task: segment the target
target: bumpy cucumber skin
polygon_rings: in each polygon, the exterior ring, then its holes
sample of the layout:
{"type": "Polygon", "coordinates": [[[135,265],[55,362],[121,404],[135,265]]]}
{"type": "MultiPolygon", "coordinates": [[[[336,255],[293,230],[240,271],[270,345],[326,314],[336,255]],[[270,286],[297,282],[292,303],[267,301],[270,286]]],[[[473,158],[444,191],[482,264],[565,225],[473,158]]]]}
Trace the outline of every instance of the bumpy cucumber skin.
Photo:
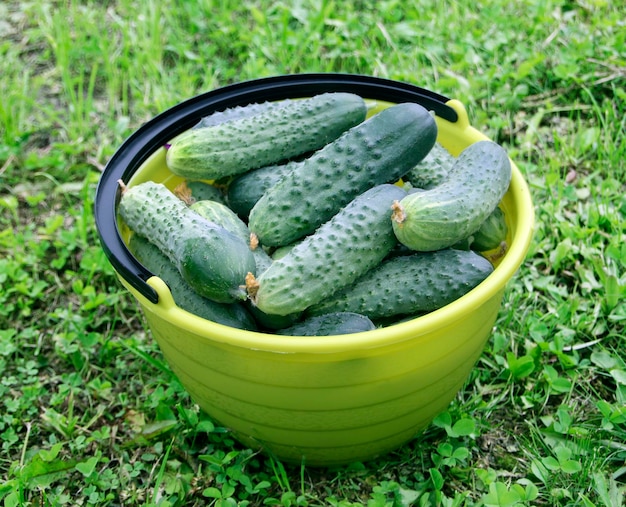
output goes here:
{"type": "Polygon", "coordinates": [[[185,183],[191,194],[192,203],[203,200],[211,200],[226,204],[226,198],[223,192],[217,187],[209,183],[198,180],[192,180],[185,183]]]}
{"type": "Polygon", "coordinates": [[[414,187],[427,190],[435,187],[443,183],[448,177],[454,163],[455,157],[449,152],[439,143],[435,143],[431,150],[424,159],[403,176],[403,180],[409,183],[414,187]]]}
{"type": "Polygon", "coordinates": [[[267,269],[272,262],[272,258],[265,251],[260,245],[251,246],[251,234],[247,225],[241,220],[237,214],[226,205],[213,200],[204,200],[191,204],[190,209],[209,221],[223,227],[230,232],[234,234],[245,242],[251,250],[255,260],[256,267],[255,271],[257,275],[267,269]]]}
{"type": "Polygon", "coordinates": [[[249,170],[276,163],[318,149],[336,138],[346,130],[360,123],[365,119],[367,108],[364,100],[357,95],[349,93],[325,93],[306,99],[290,101],[288,105],[267,110],[258,114],[218,124],[210,127],[187,130],[172,140],[166,154],[166,164],[173,173],[189,178],[215,180],[243,173],[249,170]]]}
{"type": "Polygon", "coordinates": [[[246,298],[246,291],[242,288],[247,273],[256,271],[255,261],[251,251],[241,239],[225,229],[206,220],[190,209],[165,186],[154,182],[148,181],[125,189],[119,204],[118,210],[121,217],[132,231],[148,238],[174,263],[184,280],[200,295],[217,302],[228,303],[246,298]]]}
{"type": "Polygon", "coordinates": [[[353,312],[335,312],[311,317],[284,329],[278,330],[275,334],[295,336],[329,336],[349,334],[370,331],[376,328],[375,324],[367,317],[353,312]]]}
{"type": "Polygon", "coordinates": [[[500,207],[496,207],[492,213],[487,218],[473,235],[471,245],[471,249],[482,252],[500,247],[506,240],[508,229],[506,222],[506,218],[504,213],[500,207]]]}
{"type": "Polygon", "coordinates": [[[509,186],[511,178],[511,166],[506,151],[499,145],[491,141],[478,141],[468,147],[457,157],[447,180],[430,190],[411,194],[400,201],[392,220],[394,231],[400,242],[415,251],[432,251],[449,247],[473,234],[493,211],[499,203],[509,186]]]}
{"type": "Polygon", "coordinates": [[[313,234],[307,237],[283,257],[275,261],[258,279],[254,292],[249,290],[253,301],[260,310],[268,314],[286,315],[302,311],[328,296],[336,290],[351,283],[379,263],[397,243],[391,225],[391,205],[394,200],[401,199],[406,193],[402,188],[389,184],[383,184],[368,190],[353,200],[313,234]]]}
{"type": "Polygon", "coordinates": [[[289,98],[278,102],[271,102],[253,103],[241,106],[236,106],[220,111],[215,112],[202,118],[193,128],[196,129],[214,126],[228,121],[237,120],[248,117],[280,107],[288,106],[292,102],[289,98]]]}
{"type": "Polygon", "coordinates": [[[246,309],[243,303],[218,303],[202,297],[195,292],[181,276],[174,264],[154,245],[147,239],[137,234],[132,234],[129,243],[129,249],[139,262],[155,275],[161,278],[169,287],[175,302],[179,307],[202,318],[221,324],[240,329],[255,331],[259,328],[254,319],[246,309]]]}
{"type": "Polygon", "coordinates": [[[428,111],[420,105],[412,103],[403,103],[389,107],[349,130],[337,139],[309,157],[264,194],[250,211],[249,227],[259,238],[262,244],[270,246],[280,246],[288,244],[312,232],[320,225],[332,217],[338,210],[367,189],[377,185],[396,181],[419,162],[430,150],[435,143],[437,132],[436,123],[428,111]]]}
{"type": "Polygon", "coordinates": [[[291,161],[286,163],[262,167],[245,173],[234,178],[229,184],[227,194],[227,201],[231,209],[237,213],[241,217],[247,218],[251,210],[259,199],[272,187],[278,183],[283,177],[294,169],[301,162],[297,161],[291,161]]]}
{"type": "Polygon", "coordinates": [[[434,311],[459,298],[475,287],[493,272],[493,266],[489,261],[475,252],[451,249],[445,249],[431,252],[423,252],[389,258],[364,275],[351,285],[339,290],[329,297],[308,309],[305,314],[309,316],[342,311],[353,312],[368,316],[372,320],[396,316],[420,314],[434,311]]]}

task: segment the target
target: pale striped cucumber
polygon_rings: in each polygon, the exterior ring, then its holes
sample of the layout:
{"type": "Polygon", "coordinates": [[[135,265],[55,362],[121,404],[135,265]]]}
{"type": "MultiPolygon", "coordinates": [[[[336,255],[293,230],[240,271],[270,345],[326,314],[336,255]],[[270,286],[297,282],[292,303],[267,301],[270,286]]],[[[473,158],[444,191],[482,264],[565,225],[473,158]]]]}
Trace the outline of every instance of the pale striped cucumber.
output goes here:
{"type": "Polygon", "coordinates": [[[397,185],[383,184],[368,190],[353,200],[313,234],[307,237],[283,257],[275,261],[258,279],[250,275],[246,283],[251,300],[262,311],[268,314],[287,315],[301,311],[327,297],[335,291],[351,283],[378,264],[397,243],[390,221],[392,203],[407,194],[397,185]]]}
{"type": "Polygon", "coordinates": [[[504,213],[500,207],[496,207],[494,210],[481,225],[477,231],[472,235],[471,248],[476,251],[482,252],[500,247],[506,240],[508,229],[506,222],[506,218],[504,213]]]}
{"type": "Polygon", "coordinates": [[[365,315],[373,320],[389,317],[420,314],[434,311],[459,298],[481,283],[493,270],[493,266],[487,259],[472,251],[444,249],[431,252],[423,252],[389,258],[368,272],[351,285],[339,290],[319,303],[308,308],[305,314],[311,316],[334,312],[353,312],[365,315]]]}
{"type": "Polygon", "coordinates": [[[242,239],[251,250],[255,260],[257,276],[263,272],[272,263],[272,259],[258,243],[255,237],[251,234],[247,225],[241,220],[237,214],[226,205],[216,201],[210,200],[203,200],[192,204],[189,208],[204,218],[224,228],[242,239]]]}
{"type": "Polygon", "coordinates": [[[132,231],[146,237],[158,247],[176,266],[184,280],[200,295],[218,302],[232,302],[245,299],[246,293],[243,287],[247,273],[256,271],[255,261],[252,253],[244,241],[224,228],[208,221],[193,211],[167,188],[162,184],[149,181],[123,189],[118,210],[121,217],[132,231]]]}
{"type": "Polygon", "coordinates": [[[278,330],[275,334],[295,336],[329,336],[349,334],[370,331],[376,328],[373,322],[368,317],[352,312],[334,312],[310,317],[285,329],[278,330]]]}
{"type": "Polygon", "coordinates": [[[249,229],[258,236],[261,243],[268,246],[280,246],[288,244],[312,232],[358,195],[373,186],[396,181],[425,157],[434,144],[437,136],[437,126],[431,114],[423,107],[414,103],[403,103],[388,107],[350,130],[306,159],[266,192],[252,208],[249,218],[249,229]]]}
{"type": "Polygon", "coordinates": [[[173,173],[192,179],[218,180],[225,177],[243,173],[249,170],[283,161],[320,148],[336,138],[346,130],[360,123],[365,119],[367,108],[365,101],[356,94],[337,92],[317,95],[309,98],[284,102],[281,107],[271,108],[254,115],[224,122],[212,126],[187,130],[170,141],[166,154],[166,164],[173,173]]]}
{"type": "Polygon", "coordinates": [[[159,277],[168,285],[175,303],[181,308],[202,318],[228,326],[253,331],[258,330],[254,319],[246,309],[243,302],[231,303],[220,303],[204,298],[197,294],[181,276],[175,266],[157,247],[144,237],[138,234],[132,234],[128,245],[131,252],[140,263],[155,275],[159,277]]]}
{"type": "Polygon", "coordinates": [[[392,221],[395,234],[400,242],[415,251],[432,251],[449,247],[468,237],[475,232],[498,205],[508,188],[511,180],[511,167],[509,158],[503,147],[491,141],[478,141],[462,151],[456,159],[445,182],[429,190],[408,195],[394,206],[392,221]]]}

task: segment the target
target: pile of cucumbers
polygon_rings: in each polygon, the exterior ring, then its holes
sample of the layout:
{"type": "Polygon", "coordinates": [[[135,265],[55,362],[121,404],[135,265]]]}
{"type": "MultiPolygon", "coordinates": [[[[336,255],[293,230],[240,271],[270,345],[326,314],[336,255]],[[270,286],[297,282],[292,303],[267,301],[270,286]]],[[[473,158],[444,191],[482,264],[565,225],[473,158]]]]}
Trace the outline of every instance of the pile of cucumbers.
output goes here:
{"type": "Polygon", "coordinates": [[[477,141],[455,157],[437,142],[437,125],[432,114],[418,103],[399,103],[368,115],[368,102],[354,93],[332,92],[301,99],[291,99],[233,107],[208,116],[166,144],[166,165],[184,181],[174,190],[152,180],[123,188],[118,211],[131,233],[128,248],[145,267],[167,283],[178,306],[205,319],[236,328],[288,335],[337,335],[370,330],[431,312],[457,299],[482,282],[495,268],[485,252],[504,251],[507,232],[506,218],[499,205],[511,181],[511,164],[503,147],[491,141],[477,141]]]}

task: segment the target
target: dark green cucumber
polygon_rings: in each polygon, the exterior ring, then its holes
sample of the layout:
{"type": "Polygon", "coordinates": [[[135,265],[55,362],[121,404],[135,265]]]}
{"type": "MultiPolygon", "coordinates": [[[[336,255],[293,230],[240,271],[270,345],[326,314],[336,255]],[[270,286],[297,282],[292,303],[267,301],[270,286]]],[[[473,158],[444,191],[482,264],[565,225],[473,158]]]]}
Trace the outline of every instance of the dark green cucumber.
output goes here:
{"type": "Polygon", "coordinates": [[[511,180],[511,165],[506,151],[499,145],[491,141],[479,141],[464,149],[456,159],[446,181],[430,190],[410,194],[394,206],[392,221],[394,230],[399,241],[411,249],[417,251],[431,251],[449,247],[473,234],[498,205],[508,188],[511,180]]]}
{"type": "Polygon", "coordinates": [[[248,245],[254,257],[256,266],[256,275],[260,274],[272,263],[272,259],[258,243],[255,237],[251,235],[248,226],[241,220],[237,214],[226,205],[216,201],[208,200],[202,200],[191,205],[190,209],[209,221],[223,227],[240,238],[248,245]]]}
{"type": "Polygon", "coordinates": [[[492,264],[476,252],[448,249],[430,252],[423,252],[389,258],[367,273],[351,285],[339,290],[319,303],[308,308],[306,315],[319,315],[330,312],[344,311],[353,312],[368,316],[372,320],[395,316],[412,315],[434,311],[463,296],[486,278],[493,270],[492,264]]]}
{"type": "Polygon", "coordinates": [[[129,249],[139,262],[155,275],[161,278],[169,287],[173,298],[178,307],[205,319],[235,328],[254,331],[258,329],[254,319],[246,309],[243,303],[218,303],[198,295],[181,276],[179,272],[169,258],[162,253],[157,247],[144,237],[138,234],[132,234],[129,243],[129,249]]]}
{"type": "Polygon", "coordinates": [[[275,334],[295,336],[330,336],[348,334],[370,331],[376,328],[374,324],[368,317],[352,312],[335,312],[311,317],[284,329],[278,330],[275,334]]]}
{"type": "Polygon", "coordinates": [[[175,265],[185,281],[200,295],[215,301],[227,303],[245,299],[246,293],[243,287],[247,273],[256,271],[255,260],[252,253],[244,241],[222,227],[208,221],[193,211],[162,184],[149,181],[123,189],[118,211],[121,217],[132,231],[146,237],[160,249],[175,265]]]}
{"type": "Polygon", "coordinates": [[[436,187],[445,181],[448,177],[454,163],[455,157],[440,144],[436,143],[424,159],[403,176],[403,180],[409,183],[416,188],[429,189],[436,187]]]}
{"type": "Polygon", "coordinates": [[[293,170],[301,162],[297,161],[291,161],[286,163],[262,167],[245,173],[234,178],[229,184],[227,194],[227,201],[232,210],[242,217],[248,218],[251,209],[262,196],[266,192],[280,181],[285,175],[293,170]]]}
{"type": "Polygon", "coordinates": [[[285,315],[301,311],[327,297],[336,290],[351,283],[379,263],[397,243],[391,225],[391,204],[407,193],[397,185],[383,184],[368,190],[353,200],[313,234],[307,237],[283,257],[277,260],[257,279],[249,277],[246,283],[251,300],[263,313],[285,315]]]}
{"type": "Polygon", "coordinates": [[[171,141],[166,153],[166,164],[173,173],[193,179],[218,180],[225,177],[243,173],[249,170],[280,162],[320,148],[336,138],[346,130],[360,123],[365,119],[367,108],[365,101],[356,94],[338,92],[321,94],[310,98],[288,101],[281,106],[247,117],[231,120],[208,127],[187,130],[171,141]]]}
{"type": "Polygon", "coordinates": [[[437,126],[431,114],[422,106],[412,103],[404,103],[392,106],[374,115],[364,122],[350,129],[337,139],[311,155],[266,192],[252,208],[249,218],[249,229],[258,236],[261,243],[268,246],[280,246],[288,244],[312,232],[354,198],[366,190],[377,185],[396,181],[419,162],[431,149],[436,140],[437,126]]]}
{"type": "Polygon", "coordinates": [[[283,329],[292,325],[300,319],[302,315],[302,312],[297,312],[292,314],[284,315],[267,314],[263,312],[250,301],[248,299],[246,306],[249,312],[254,318],[259,328],[272,333],[279,329],[283,329]]]}

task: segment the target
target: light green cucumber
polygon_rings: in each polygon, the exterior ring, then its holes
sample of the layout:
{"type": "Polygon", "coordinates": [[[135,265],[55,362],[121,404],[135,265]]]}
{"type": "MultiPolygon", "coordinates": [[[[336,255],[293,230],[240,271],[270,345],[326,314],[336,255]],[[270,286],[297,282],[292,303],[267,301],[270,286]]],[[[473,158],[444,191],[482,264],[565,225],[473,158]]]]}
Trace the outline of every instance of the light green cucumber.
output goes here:
{"type": "Polygon", "coordinates": [[[230,232],[242,239],[251,250],[255,260],[256,267],[255,271],[257,275],[264,271],[271,264],[272,259],[258,243],[255,237],[251,235],[248,226],[241,220],[237,214],[226,205],[216,201],[208,200],[203,200],[192,204],[189,208],[209,221],[223,227],[230,232]]]}
{"type": "Polygon", "coordinates": [[[169,258],[162,253],[158,248],[144,237],[138,234],[132,234],[128,245],[131,252],[139,262],[155,275],[161,278],[169,287],[173,298],[178,307],[205,319],[235,328],[254,331],[258,329],[254,319],[246,309],[243,302],[233,303],[218,303],[198,295],[181,276],[179,272],[169,258]]]}
{"type": "Polygon", "coordinates": [[[251,300],[263,313],[283,315],[299,312],[329,296],[336,290],[351,283],[379,263],[397,243],[391,224],[391,204],[407,194],[403,189],[396,185],[384,184],[373,187],[354,199],[313,234],[308,236],[283,257],[273,262],[271,266],[257,278],[249,277],[246,284],[251,300]]]}
{"type": "Polygon", "coordinates": [[[367,108],[365,101],[356,94],[338,92],[321,94],[306,99],[287,101],[280,107],[272,108],[254,115],[224,122],[212,126],[187,130],[170,141],[166,154],[166,164],[173,173],[192,179],[218,180],[225,177],[243,173],[249,170],[277,163],[320,148],[336,138],[346,130],[360,123],[365,119],[367,108]]]}
{"type": "Polygon", "coordinates": [[[283,100],[274,102],[266,101],[268,102],[255,103],[227,108],[221,111],[217,111],[201,118],[201,120],[192,128],[195,129],[210,127],[233,120],[237,120],[255,115],[273,109],[286,106],[292,101],[288,98],[283,100]]]}
{"type": "Polygon", "coordinates": [[[261,167],[247,172],[234,178],[229,184],[227,192],[227,201],[232,210],[242,217],[248,218],[251,209],[262,196],[266,192],[280,181],[285,175],[293,170],[297,165],[303,163],[299,161],[291,161],[286,163],[261,167]]]}
{"type": "Polygon", "coordinates": [[[306,315],[312,316],[332,312],[353,312],[368,316],[372,320],[405,315],[412,315],[434,311],[463,296],[486,278],[493,270],[492,264],[486,259],[475,252],[449,249],[430,252],[422,252],[389,258],[362,276],[354,283],[336,292],[319,303],[308,308],[306,315]]]}
{"type": "Polygon", "coordinates": [[[153,243],[174,263],[184,280],[200,295],[215,301],[227,303],[245,299],[246,295],[244,284],[247,273],[256,271],[255,260],[252,253],[244,241],[224,228],[206,220],[192,210],[162,184],[149,181],[123,189],[118,210],[121,217],[132,231],[146,237],[153,243]]]}
{"type": "Polygon", "coordinates": [[[374,324],[368,317],[352,312],[334,312],[310,317],[285,329],[278,330],[275,334],[295,336],[330,336],[348,334],[370,331],[376,328],[374,324]]]}
{"type": "Polygon", "coordinates": [[[402,103],[390,107],[374,115],[364,122],[350,129],[337,139],[311,155],[266,192],[253,207],[249,216],[249,227],[259,238],[261,243],[268,246],[280,246],[288,244],[312,232],[329,219],[340,209],[357,196],[373,186],[396,181],[419,162],[431,149],[436,140],[437,126],[431,114],[423,107],[414,103],[402,103]]]}
{"type": "Polygon", "coordinates": [[[399,241],[410,249],[417,251],[431,251],[449,247],[473,234],[498,205],[508,188],[511,180],[511,165],[506,151],[499,145],[491,141],[479,141],[464,149],[456,159],[446,181],[430,190],[410,194],[394,205],[394,213],[392,217],[393,229],[399,241]]]}
{"type": "Polygon", "coordinates": [[[174,189],[175,194],[189,205],[202,200],[211,200],[226,204],[226,200],[225,195],[221,189],[210,183],[199,180],[188,180],[183,182],[174,189]]]}
{"type": "Polygon", "coordinates": [[[440,144],[437,142],[423,160],[419,163],[403,176],[403,180],[409,183],[414,187],[427,190],[438,186],[446,180],[454,163],[455,157],[440,144]]]}

